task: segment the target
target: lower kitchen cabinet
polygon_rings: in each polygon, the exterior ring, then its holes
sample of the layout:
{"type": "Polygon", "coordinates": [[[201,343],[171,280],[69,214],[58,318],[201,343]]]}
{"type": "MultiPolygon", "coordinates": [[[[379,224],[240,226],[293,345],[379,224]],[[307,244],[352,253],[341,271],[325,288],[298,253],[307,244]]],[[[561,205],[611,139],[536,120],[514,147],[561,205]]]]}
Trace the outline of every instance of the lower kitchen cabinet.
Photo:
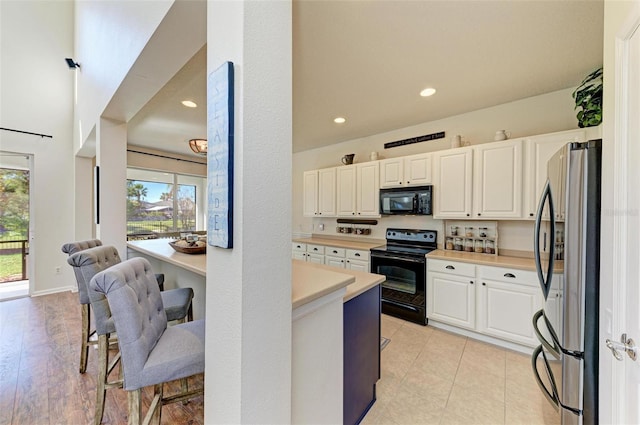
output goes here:
{"type": "MultiPolygon", "coordinates": [[[[427,259],[427,318],[431,320],[491,337],[528,347],[534,347],[539,344],[533,330],[532,319],[536,312],[542,308],[545,302],[535,272],[502,267],[484,266],[467,263],[434,259],[427,259]]],[[[552,282],[552,289],[547,300],[547,312],[552,312],[548,318],[554,325],[554,329],[558,329],[561,315],[561,275],[555,275],[552,282]]]]}
{"type": "Polygon", "coordinates": [[[477,330],[481,333],[523,344],[529,346],[535,346],[539,344],[533,330],[532,317],[541,307],[543,303],[543,298],[540,288],[516,283],[504,283],[481,278],[481,283],[479,287],[478,310],[478,325],[477,330]]]}
{"type": "Polygon", "coordinates": [[[475,329],[475,310],[476,306],[475,295],[475,266],[466,264],[437,260],[428,260],[427,285],[427,318],[451,324],[462,328],[475,329]]]}
{"type": "Polygon", "coordinates": [[[292,242],[292,258],[304,261],[320,264],[325,264],[334,267],[360,271],[369,272],[369,261],[370,251],[358,249],[348,249],[330,246],[292,242]]]}

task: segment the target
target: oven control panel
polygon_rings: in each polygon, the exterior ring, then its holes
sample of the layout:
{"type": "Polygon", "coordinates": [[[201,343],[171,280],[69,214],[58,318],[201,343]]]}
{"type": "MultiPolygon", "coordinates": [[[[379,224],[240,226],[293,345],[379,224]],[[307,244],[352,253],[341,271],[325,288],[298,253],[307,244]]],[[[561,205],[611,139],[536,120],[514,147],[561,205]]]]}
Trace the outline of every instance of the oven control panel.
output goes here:
{"type": "Polygon", "coordinates": [[[387,241],[401,242],[409,244],[435,244],[437,239],[437,231],[429,230],[405,229],[391,229],[387,229],[386,237],[387,241]]]}

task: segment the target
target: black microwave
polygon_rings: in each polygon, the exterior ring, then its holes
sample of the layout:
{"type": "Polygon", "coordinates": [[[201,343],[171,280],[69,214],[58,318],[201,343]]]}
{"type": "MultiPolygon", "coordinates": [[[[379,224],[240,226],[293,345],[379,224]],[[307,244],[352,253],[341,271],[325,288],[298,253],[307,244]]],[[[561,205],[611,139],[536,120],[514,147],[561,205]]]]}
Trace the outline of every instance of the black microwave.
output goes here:
{"type": "Polygon", "coordinates": [[[432,215],[432,185],[428,186],[424,186],[408,188],[402,188],[380,189],[380,215],[432,215]]]}

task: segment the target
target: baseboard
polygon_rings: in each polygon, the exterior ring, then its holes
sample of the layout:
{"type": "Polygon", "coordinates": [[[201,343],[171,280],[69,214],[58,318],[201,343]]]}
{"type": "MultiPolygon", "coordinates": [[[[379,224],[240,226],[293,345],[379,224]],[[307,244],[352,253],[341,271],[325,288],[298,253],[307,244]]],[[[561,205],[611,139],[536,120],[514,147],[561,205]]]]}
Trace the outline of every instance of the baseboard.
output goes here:
{"type": "Polygon", "coordinates": [[[64,292],[68,291],[73,292],[77,292],[77,288],[74,286],[66,286],[64,287],[57,288],[46,290],[40,291],[36,291],[31,294],[31,297],[35,297],[47,295],[64,292]]]}
{"type": "Polygon", "coordinates": [[[534,348],[496,338],[482,334],[435,321],[432,319],[428,319],[428,325],[433,327],[481,341],[524,354],[532,355],[534,348]]]}

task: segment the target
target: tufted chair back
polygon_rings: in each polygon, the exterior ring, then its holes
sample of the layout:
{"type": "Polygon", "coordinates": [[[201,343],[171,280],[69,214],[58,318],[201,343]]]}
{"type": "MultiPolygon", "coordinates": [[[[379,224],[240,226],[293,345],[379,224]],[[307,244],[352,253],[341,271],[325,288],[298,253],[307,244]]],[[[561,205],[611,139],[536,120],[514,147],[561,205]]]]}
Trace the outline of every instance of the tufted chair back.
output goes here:
{"type": "MultiPolygon", "coordinates": [[[[88,240],[75,242],[64,244],[61,249],[61,251],[71,256],[71,255],[80,251],[92,248],[99,246],[103,246],[101,240],[97,239],[88,240]]],[[[90,301],[87,290],[87,285],[80,285],[81,279],[78,274],[80,269],[74,268],[75,273],[77,282],[79,299],[80,299],[80,304],[89,304],[90,301]]]]}
{"type": "MultiPolygon", "coordinates": [[[[96,292],[108,298],[117,331],[124,370],[124,389],[138,388],[147,384],[142,372],[145,368],[149,355],[167,328],[167,320],[162,301],[161,294],[155,279],[150,263],[145,258],[132,258],[97,274],[90,280],[90,292],[96,292]]],[[[181,350],[186,347],[174,346],[173,350],[181,350]]],[[[168,373],[164,370],[158,373],[168,373]]]]}
{"type": "Polygon", "coordinates": [[[92,248],[77,252],[69,257],[67,261],[74,269],[78,283],[78,288],[83,287],[90,301],[94,312],[96,332],[100,335],[109,334],[115,332],[115,328],[112,317],[108,301],[103,294],[92,291],[88,291],[90,280],[98,273],[116,264],[121,263],[120,257],[115,247],[111,246],[99,246],[92,248]]]}

